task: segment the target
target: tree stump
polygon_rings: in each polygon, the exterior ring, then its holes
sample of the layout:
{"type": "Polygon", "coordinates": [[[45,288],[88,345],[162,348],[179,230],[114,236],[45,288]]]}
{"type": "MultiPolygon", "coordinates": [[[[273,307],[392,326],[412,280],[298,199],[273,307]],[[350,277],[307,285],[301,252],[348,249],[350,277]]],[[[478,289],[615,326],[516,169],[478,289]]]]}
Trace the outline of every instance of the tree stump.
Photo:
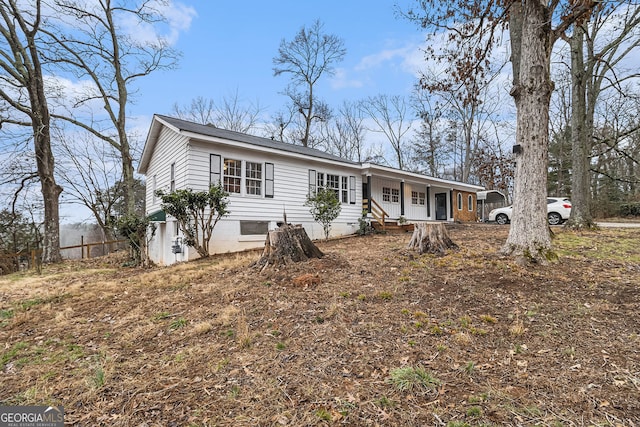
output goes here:
{"type": "Polygon", "coordinates": [[[458,249],[458,245],[453,242],[449,237],[444,224],[442,223],[434,223],[418,222],[420,223],[415,223],[414,230],[407,249],[417,250],[419,254],[430,253],[440,255],[444,255],[447,249],[458,249]]]}
{"type": "Polygon", "coordinates": [[[259,267],[261,271],[265,269],[269,266],[279,266],[307,260],[313,258],[320,258],[324,255],[311,240],[308,236],[302,225],[292,225],[284,223],[283,225],[273,231],[269,231],[266,238],[265,245],[261,258],[252,265],[255,267],[259,267]]]}

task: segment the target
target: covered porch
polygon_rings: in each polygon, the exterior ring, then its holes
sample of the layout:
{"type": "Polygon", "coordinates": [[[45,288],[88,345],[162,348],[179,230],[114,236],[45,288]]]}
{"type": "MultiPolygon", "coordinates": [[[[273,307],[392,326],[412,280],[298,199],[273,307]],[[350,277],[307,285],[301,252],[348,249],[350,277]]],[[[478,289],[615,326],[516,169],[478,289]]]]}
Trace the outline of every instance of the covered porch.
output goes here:
{"type": "Polygon", "coordinates": [[[431,221],[443,221],[452,222],[460,219],[456,209],[461,212],[472,209],[463,209],[461,199],[466,207],[472,207],[475,219],[475,195],[482,187],[429,177],[419,174],[376,165],[368,165],[363,174],[362,182],[363,206],[363,213],[382,227],[395,224],[410,224],[414,222],[431,221]],[[463,192],[470,199],[460,197],[463,192]]]}

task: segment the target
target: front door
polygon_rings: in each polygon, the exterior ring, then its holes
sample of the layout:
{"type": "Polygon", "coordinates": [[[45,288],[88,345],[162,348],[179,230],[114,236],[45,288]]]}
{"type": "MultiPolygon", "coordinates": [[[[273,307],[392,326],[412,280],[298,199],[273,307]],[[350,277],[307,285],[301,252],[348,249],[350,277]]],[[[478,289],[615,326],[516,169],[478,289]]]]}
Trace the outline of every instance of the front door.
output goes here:
{"type": "Polygon", "coordinates": [[[436,216],[435,220],[447,220],[447,193],[435,193],[436,216]]]}
{"type": "Polygon", "coordinates": [[[363,203],[363,209],[367,209],[367,213],[368,212],[372,211],[370,207],[371,203],[369,199],[368,187],[368,183],[363,181],[362,184],[362,196],[363,200],[366,199],[367,203],[365,207],[363,203]]]}

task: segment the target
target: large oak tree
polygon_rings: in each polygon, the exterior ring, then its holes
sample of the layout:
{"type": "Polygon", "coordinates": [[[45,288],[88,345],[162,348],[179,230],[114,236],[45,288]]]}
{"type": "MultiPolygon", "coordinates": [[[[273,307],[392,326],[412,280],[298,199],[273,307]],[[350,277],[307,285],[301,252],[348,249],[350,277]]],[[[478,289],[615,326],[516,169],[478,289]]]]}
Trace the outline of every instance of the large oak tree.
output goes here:
{"type": "Polygon", "coordinates": [[[550,76],[551,54],[554,43],[577,21],[590,12],[596,2],[589,0],[480,0],[471,2],[464,0],[447,1],[423,0],[417,2],[417,7],[406,12],[405,16],[441,37],[442,44],[429,51],[432,58],[446,59],[448,64],[448,78],[463,85],[486,74],[493,49],[500,37],[508,31],[510,41],[513,82],[510,93],[515,102],[517,115],[516,143],[519,153],[516,157],[513,212],[511,228],[502,252],[524,259],[545,263],[551,255],[551,239],[546,216],[546,182],[549,135],[549,108],[551,95],[554,86],[550,76]]]}
{"type": "Polygon", "coordinates": [[[632,79],[637,79],[640,75],[635,69],[625,69],[624,60],[637,53],[640,46],[640,37],[635,33],[640,21],[640,8],[635,1],[620,1],[599,3],[589,15],[576,22],[572,34],[564,39],[569,43],[571,54],[570,70],[572,86],[571,119],[571,157],[572,161],[571,186],[572,211],[567,226],[577,229],[590,228],[595,225],[591,211],[591,156],[594,145],[595,119],[598,102],[602,94],[608,91],[618,91],[625,95],[624,83],[632,79]]]}
{"type": "Polygon", "coordinates": [[[51,146],[51,134],[50,130],[51,118],[45,92],[45,83],[42,64],[42,54],[36,42],[41,33],[42,17],[40,0],[28,7],[15,0],[3,0],[0,4],[0,73],[0,98],[8,107],[9,114],[1,119],[0,123],[16,124],[30,127],[33,133],[33,143],[37,173],[40,182],[44,211],[42,250],[42,261],[47,263],[61,261],[59,226],[59,199],[62,189],[56,182],[54,171],[54,158],[51,146]]]}
{"type": "Polygon", "coordinates": [[[129,117],[127,113],[136,80],[158,70],[175,68],[180,54],[172,48],[169,41],[157,34],[151,37],[134,34],[131,29],[124,28],[123,22],[133,22],[140,28],[152,28],[166,21],[165,12],[158,7],[162,2],[149,1],[133,2],[121,0],[55,0],[51,4],[61,19],[57,26],[47,28],[47,34],[50,40],[46,50],[49,62],[59,68],[73,74],[80,79],[88,79],[90,83],[84,92],[77,95],[72,109],[52,116],[76,125],[117,150],[120,156],[124,203],[127,213],[135,214],[135,200],[134,151],[127,123],[129,117]],[[104,121],[89,107],[97,100],[107,117],[104,121]]]}

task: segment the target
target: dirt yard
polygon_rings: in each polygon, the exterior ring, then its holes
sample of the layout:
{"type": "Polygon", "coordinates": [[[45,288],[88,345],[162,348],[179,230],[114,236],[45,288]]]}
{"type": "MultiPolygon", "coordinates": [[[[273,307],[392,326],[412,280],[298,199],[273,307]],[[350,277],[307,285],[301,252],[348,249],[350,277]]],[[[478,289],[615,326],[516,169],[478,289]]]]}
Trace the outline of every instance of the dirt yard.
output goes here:
{"type": "Polygon", "coordinates": [[[451,426],[640,426],[640,229],[612,229],[576,234],[556,229],[555,245],[561,261],[548,267],[534,266],[522,267],[498,254],[509,226],[475,225],[449,226],[449,235],[461,248],[440,258],[406,250],[410,235],[374,235],[318,243],[325,258],[262,273],[248,267],[259,253],[219,257],[204,261],[147,270],[120,268],[122,258],[69,262],[46,269],[41,277],[33,273],[0,277],[0,405],[63,405],[68,426],[451,426]]]}

